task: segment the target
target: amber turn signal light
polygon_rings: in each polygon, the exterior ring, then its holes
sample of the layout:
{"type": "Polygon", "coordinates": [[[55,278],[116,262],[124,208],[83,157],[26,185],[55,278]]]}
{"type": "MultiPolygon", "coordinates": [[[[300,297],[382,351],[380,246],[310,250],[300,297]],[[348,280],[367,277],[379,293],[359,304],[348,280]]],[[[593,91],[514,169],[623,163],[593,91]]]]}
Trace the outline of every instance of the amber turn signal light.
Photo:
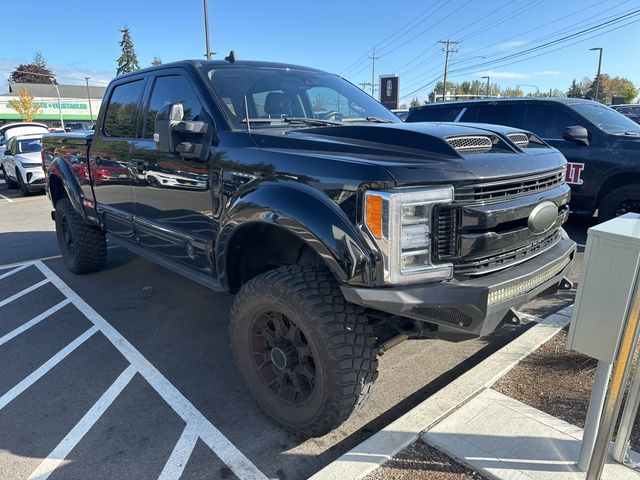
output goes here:
{"type": "Polygon", "coordinates": [[[382,228],[383,206],[383,200],[381,196],[377,195],[367,195],[366,200],[365,217],[366,224],[373,236],[377,239],[382,239],[382,228]]]}

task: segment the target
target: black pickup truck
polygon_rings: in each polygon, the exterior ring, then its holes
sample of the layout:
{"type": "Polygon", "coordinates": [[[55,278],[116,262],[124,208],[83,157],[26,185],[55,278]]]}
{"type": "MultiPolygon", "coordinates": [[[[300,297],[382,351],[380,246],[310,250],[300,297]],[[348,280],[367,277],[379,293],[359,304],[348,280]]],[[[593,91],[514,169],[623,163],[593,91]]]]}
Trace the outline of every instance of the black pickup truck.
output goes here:
{"type": "Polygon", "coordinates": [[[376,378],[378,355],[405,338],[434,337],[456,340],[487,335],[502,325],[520,321],[515,309],[539,295],[571,287],[565,276],[575,254],[575,245],[561,227],[567,218],[570,190],[564,180],[566,158],[531,133],[512,128],[451,125],[405,124],[357,87],[335,75],[299,66],[245,61],[185,61],[142,70],[116,78],[107,89],[94,132],[45,135],[42,160],[47,166],[47,191],[53,205],[58,241],[65,262],[74,273],[94,272],[105,264],[107,239],[214,290],[236,293],[230,316],[230,336],[238,367],[256,401],[279,425],[304,436],[321,435],[338,426],[363,402],[376,378]]]}

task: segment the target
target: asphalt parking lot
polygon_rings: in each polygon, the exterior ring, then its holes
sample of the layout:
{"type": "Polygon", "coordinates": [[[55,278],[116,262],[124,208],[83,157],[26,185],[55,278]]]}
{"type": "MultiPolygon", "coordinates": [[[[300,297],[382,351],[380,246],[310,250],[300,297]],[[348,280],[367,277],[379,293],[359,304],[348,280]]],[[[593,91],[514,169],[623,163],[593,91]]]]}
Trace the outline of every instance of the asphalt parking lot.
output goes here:
{"type": "MultiPolygon", "coordinates": [[[[48,202],[45,196],[23,198],[0,182],[0,366],[0,479],[136,478],[143,479],[266,478],[301,479],[309,476],[412,407],[525,330],[527,325],[503,329],[490,338],[452,345],[438,340],[407,341],[385,354],[380,361],[380,376],[370,402],[338,429],[324,437],[303,441],[280,430],[259,411],[236,371],[228,343],[227,320],[232,296],[213,292],[119,248],[109,247],[108,264],[102,272],[78,277],[67,270],[58,254],[48,202]]],[[[553,298],[532,302],[524,311],[541,317],[571,302],[571,291],[553,298]]],[[[589,221],[573,221],[567,228],[574,239],[583,245],[589,221]]],[[[573,279],[577,281],[580,261],[573,270],[573,279]]]]}

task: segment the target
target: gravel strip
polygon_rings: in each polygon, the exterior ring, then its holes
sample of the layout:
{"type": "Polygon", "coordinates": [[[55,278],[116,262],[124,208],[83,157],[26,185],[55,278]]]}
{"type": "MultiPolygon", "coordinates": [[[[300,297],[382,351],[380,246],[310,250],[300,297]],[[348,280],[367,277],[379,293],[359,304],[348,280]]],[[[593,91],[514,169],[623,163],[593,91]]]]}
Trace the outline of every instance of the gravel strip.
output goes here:
{"type": "Polygon", "coordinates": [[[422,441],[418,440],[401,452],[395,457],[366,477],[365,480],[486,480],[484,476],[463,466],[445,454],[422,441]]]}

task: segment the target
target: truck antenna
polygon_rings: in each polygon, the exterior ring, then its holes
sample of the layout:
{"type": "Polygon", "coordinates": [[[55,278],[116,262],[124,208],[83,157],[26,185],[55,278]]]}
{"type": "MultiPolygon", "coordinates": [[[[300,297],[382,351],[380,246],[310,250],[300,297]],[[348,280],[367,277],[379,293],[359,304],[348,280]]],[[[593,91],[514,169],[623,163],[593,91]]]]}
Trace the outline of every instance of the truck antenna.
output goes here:
{"type": "Polygon", "coordinates": [[[235,52],[232,49],[227,57],[225,57],[225,61],[229,62],[230,63],[236,63],[237,60],[235,52]]]}
{"type": "Polygon", "coordinates": [[[248,96],[244,95],[245,119],[247,127],[247,132],[249,132],[251,131],[250,126],[249,111],[248,106],[247,97],[248,96]]]}

